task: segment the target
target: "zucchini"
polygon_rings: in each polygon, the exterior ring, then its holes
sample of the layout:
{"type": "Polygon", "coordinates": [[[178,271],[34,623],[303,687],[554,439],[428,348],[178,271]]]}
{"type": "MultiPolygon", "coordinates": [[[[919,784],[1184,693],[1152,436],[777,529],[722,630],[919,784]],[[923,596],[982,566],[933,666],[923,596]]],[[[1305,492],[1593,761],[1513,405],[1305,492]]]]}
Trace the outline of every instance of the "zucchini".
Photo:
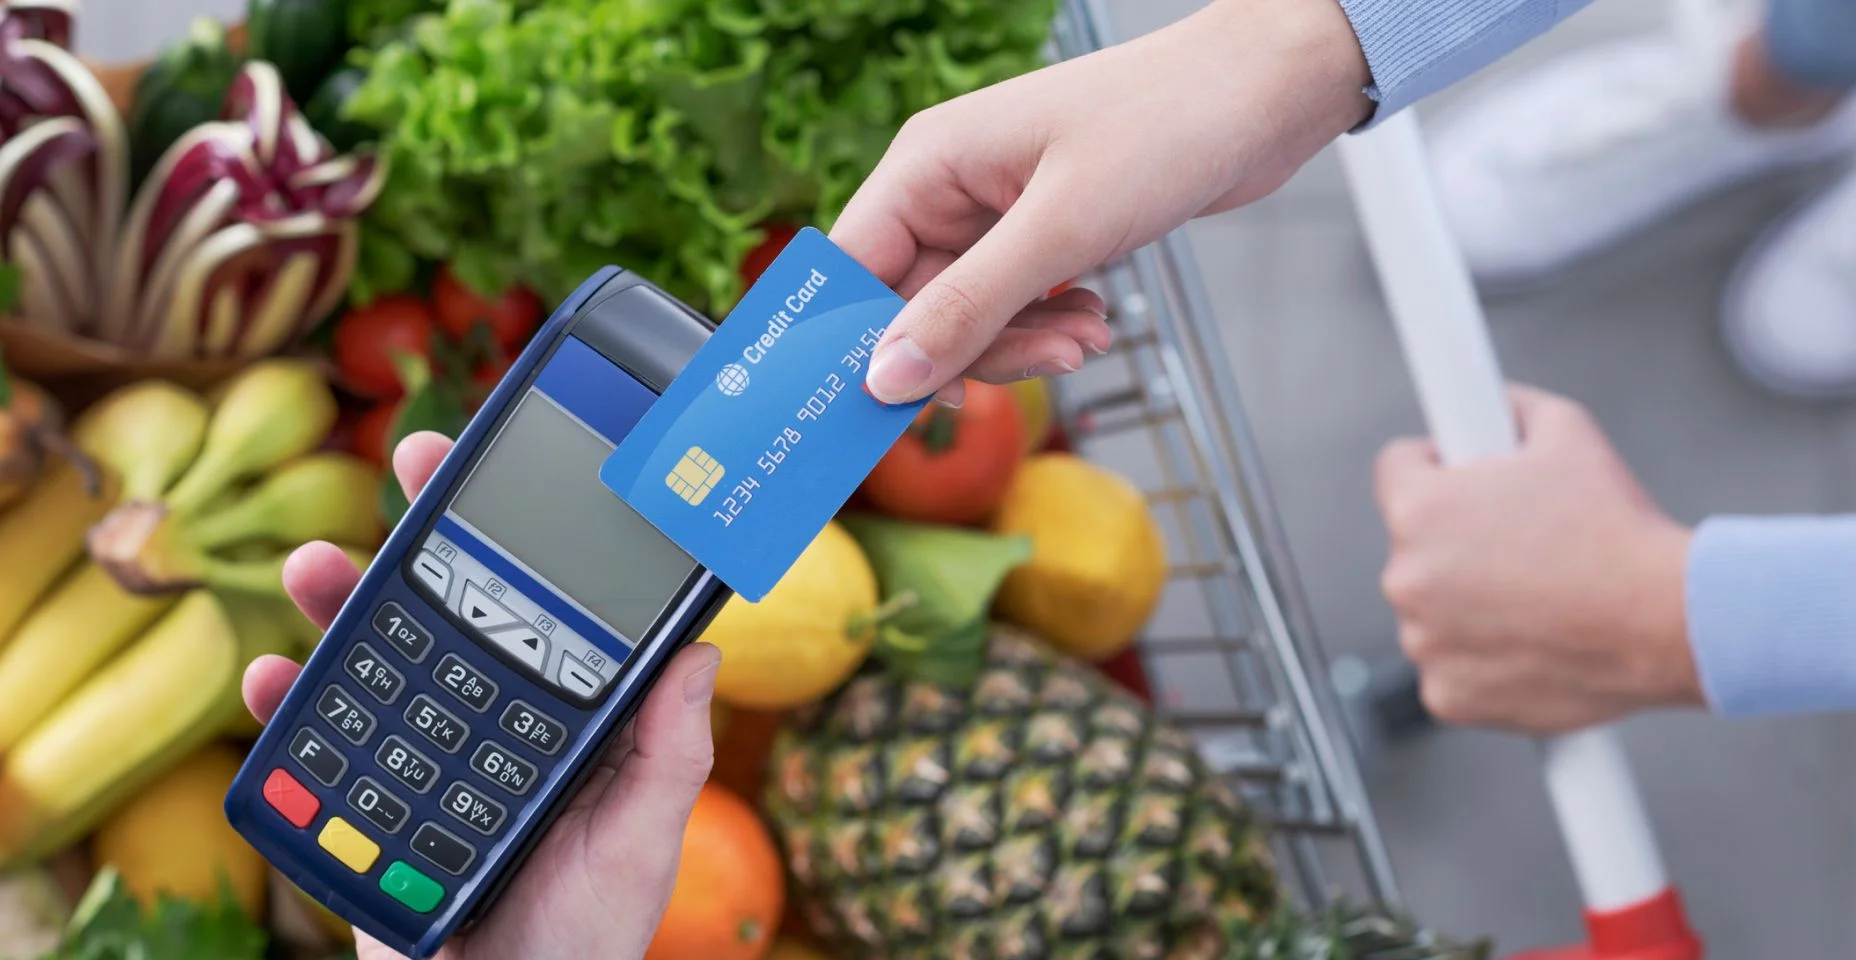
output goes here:
{"type": "Polygon", "coordinates": [[[312,128],[325,137],[339,153],[351,153],[357,146],[378,140],[378,132],[366,125],[343,117],[343,107],[366,80],[367,73],[358,67],[347,66],[331,74],[305,105],[302,113],[312,128]]]}
{"type": "Polygon", "coordinates": [[[297,104],[305,104],[341,64],[348,49],[348,0],[249,0],[246,19],[247,53],[250,58],[270,62],[278,69],[290,98],[297,104]]]}
{"type": "Polygon", "coordinates": [[[131,158],[132,190],[140,186],[162,155],[184,134],[202,124],[219,119],[227,95],[241,65],[227,45],[224,27],[213,19],[204,17],[194,20],[184,40],[164,52],[139,78],[132,97],[127,125],[131,158]]]}

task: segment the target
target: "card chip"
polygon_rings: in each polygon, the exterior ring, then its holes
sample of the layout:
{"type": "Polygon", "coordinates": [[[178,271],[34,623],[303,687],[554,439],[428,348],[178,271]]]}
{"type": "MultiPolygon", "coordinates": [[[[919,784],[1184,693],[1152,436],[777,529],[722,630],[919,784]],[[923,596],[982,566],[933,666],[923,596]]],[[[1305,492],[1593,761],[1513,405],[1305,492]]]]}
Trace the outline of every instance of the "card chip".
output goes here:
{"type": "Polygon", "coordinates": [[[672,491],[692,506],[699,505],[723,477],[725,471],[721,464],[700,447],[692,446],[667,476],[666,483],[672,491]]]}

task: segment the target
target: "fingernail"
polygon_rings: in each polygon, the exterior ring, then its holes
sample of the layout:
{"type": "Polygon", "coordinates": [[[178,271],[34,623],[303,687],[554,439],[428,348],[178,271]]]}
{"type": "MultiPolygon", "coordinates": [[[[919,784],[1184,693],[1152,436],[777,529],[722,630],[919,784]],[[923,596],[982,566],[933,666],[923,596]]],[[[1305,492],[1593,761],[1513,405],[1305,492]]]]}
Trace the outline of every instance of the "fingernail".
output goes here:
{"type": "Polygon", "coordinates": [[[690,704],[706,704],[711,701],[721,660],[719,650],[715,650],[709,657],[709,662],[686,679],[684,691],[686,702],[690,704]]]}
{"type": "Polygon", "coordinates": [[[1107,347],[1090,341],[1083,341],[1082,345],[1086,351],[1095,356],[1101,356],[1107,354],[1107,347]]]}
{"type": "Polygon", "coordinates": [[[934,402],[944,407],[951,409],[959,409],[964,402],[964,398],[951,398],[944,396],[938,395],[934,398],[934,402]]]}
{"type": "Polygon", "coordinates": [[[886,403],[902,402],[921,387],[933,373],[933,364],[917,344],[905,335],[879,348],[872,361],[867,383],[872,393],[877,399],[886,403]]]}
{"type": "Polygon", "coordinates": [[[1056,359],[1038,363],[1029,368],[1025,374],[1025,379],[1033,379],[1043,377],[1053,377],[1076,372],[1077,368],[1060,359],[1056,359]]]}

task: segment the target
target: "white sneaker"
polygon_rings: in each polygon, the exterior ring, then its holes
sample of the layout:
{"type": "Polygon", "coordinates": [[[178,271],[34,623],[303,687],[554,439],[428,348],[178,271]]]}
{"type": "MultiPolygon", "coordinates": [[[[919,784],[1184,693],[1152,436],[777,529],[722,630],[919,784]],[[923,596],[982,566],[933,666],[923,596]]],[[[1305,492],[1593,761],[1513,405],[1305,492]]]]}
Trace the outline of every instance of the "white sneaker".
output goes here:
{"type": "Polygon", "coordinates": [[[1485,282],[1524,283],[1561,268],[1717,190],[1779,169],[1816,164],[1856,147],[1856,98],[1823,123],[1799,130],[1767,131],[1747,127],[1731,114],[1726,86],[1728,47],[1723,43],[1712,62],[1669,37],[1653,36],[1609,42],[1574,53],[1513,81],[1497,82],[1475,92],[1428,126],[1438,191],[1473,272],[1485,282]]]}
{"type": "Polygon", "coordinates": [[[1826,193],[1767,231],[1742,259],[1726,289],[1721,313],[1725,340],[1738,365],[1754,381],[1778,393],[1801,398],[1836,398],[1856,396],[1856,173],[1851,173],[1826,193]]]}

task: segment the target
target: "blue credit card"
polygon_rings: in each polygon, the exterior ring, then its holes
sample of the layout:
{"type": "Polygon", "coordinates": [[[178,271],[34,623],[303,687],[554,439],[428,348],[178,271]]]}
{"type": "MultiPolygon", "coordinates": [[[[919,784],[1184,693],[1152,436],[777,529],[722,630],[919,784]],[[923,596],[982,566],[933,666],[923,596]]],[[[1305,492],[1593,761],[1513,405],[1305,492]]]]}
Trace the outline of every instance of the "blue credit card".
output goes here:
{"type": "Polygon", "coordinates": [[[908,427],[925,402],[892,406],[879,402],[864,389],[872,349],[905,304],[901,298],[818,231],[808,227],[791,240],[702,348],[604,463],[599,477],[606,486],[742,597],[757,602],[770,591],[908,427]]]}

